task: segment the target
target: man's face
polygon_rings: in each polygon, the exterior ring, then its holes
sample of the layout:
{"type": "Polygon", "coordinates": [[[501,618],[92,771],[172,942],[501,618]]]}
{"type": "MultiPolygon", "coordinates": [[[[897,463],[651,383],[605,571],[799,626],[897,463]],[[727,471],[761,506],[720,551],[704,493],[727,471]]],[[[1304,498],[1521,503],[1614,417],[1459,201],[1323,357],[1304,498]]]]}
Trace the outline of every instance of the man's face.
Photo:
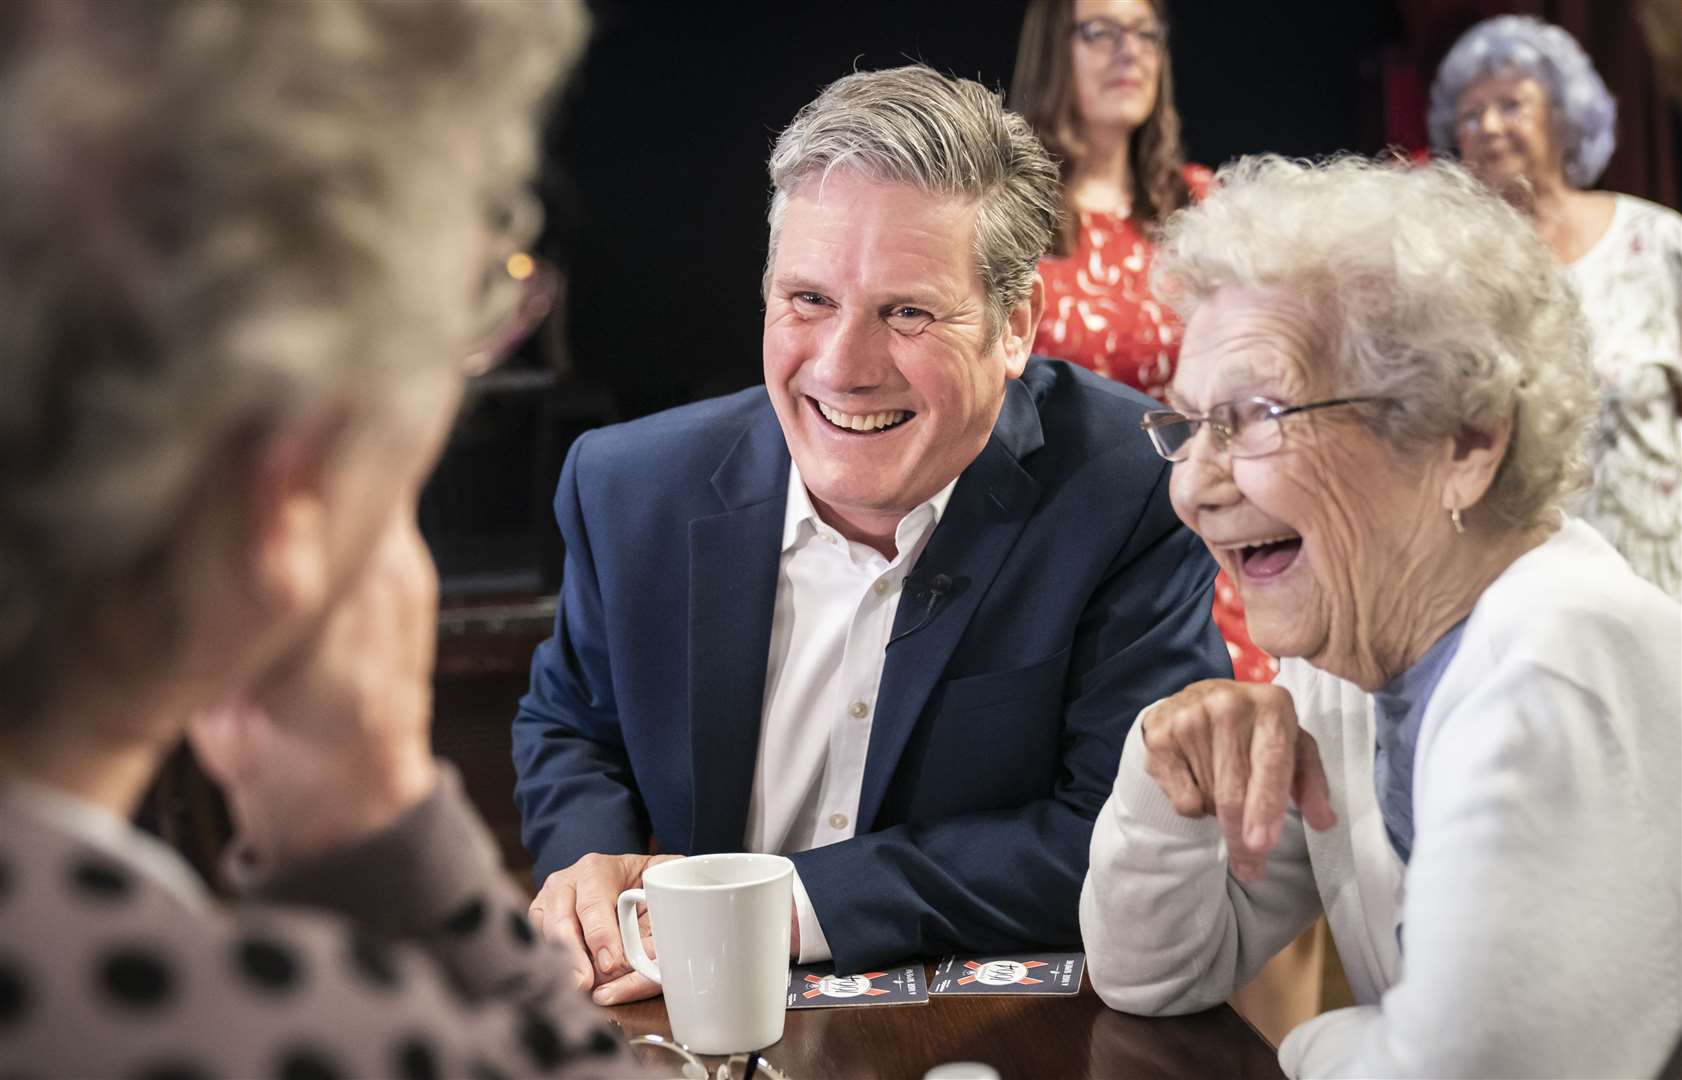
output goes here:
{"type": "Polygon", "coordinates": [[[763,339],[764,378],[794,460],[820,514],[842,531],[891,536],[898,520],[958,476],[985,447],[1002,404],[1006,380],[1020,376],[1026,362],[1038,305],[1026,301],[1011,313],[1002,332],[990,341],[984,289],[972,252],[977,206],[967,201],[926,194],[907,184],[882,183],[842,171],[803,184],[787,201],[768,290],[763,339]]]}

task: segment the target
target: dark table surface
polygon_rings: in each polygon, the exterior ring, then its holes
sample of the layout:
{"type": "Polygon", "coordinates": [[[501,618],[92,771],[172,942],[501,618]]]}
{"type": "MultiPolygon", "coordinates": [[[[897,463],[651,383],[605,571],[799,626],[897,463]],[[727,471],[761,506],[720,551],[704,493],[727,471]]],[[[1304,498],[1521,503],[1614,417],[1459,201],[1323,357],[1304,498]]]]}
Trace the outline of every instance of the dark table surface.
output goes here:
{"type": "MultiPolygon", "coordinates": [[[[1081,1078],[1112,1080],[1134,1077],[1245,1080],[1281,1080],[1274,1049],[1228,1006],[1182,1017],[1144,1019],[1109,1010],[1084,979],[1078,996],[934,996],[927,1004],[790,1010],[782,1040],[764,1051],[764,1058],[792,1080],[918,1080],[933,1065],[972,1060],[993,1066],[1003,1080],[1081,1078]]],[[[612,1008],[609,1013],[628,1035],[672,1035],[661,998],[612,1008]]],[[[670,1056],[663,1055],[649,1063],[665,1064],[670,1056]]],[[[706,1058],[710,1068],[724,1059],[706,1058]]]]}

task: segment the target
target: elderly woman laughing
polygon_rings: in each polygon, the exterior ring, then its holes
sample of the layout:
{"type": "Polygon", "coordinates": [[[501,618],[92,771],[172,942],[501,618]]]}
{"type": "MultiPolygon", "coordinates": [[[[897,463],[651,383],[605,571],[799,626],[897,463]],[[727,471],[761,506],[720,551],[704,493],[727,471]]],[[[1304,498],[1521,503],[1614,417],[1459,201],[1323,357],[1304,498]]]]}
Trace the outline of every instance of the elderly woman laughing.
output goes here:
{"type": "Polygon", "coordinates": [[[1309,1020],[1283,1042],[1280,1059],[1290,1075],[1651,1075],[1665,1057],[1682,1010],[1679,789],[1682,610],[1558,505],[1578,481],[1593,395],[1582,316],[1546,249],[1513,210],[1452,164],[1406,169],[1347,159],[1316,166],[1258,157],[1224,169],[1209,200],[1172,218],[1157,259],[1158,288],[1189,323],[1167,410],[1144,421],[1153,444],[1172,462],[1174,506],[1239,587],[1255,642],[1284,660],[1275,685],[1200,682],[1146,710],[1131,731],[1114,790],[1098,821],[1080,913],[1095,987],[1112,1008],[1149,1015],[1188,1012],[1219,1003],[1324,910],[1359,1005],[1309,1020]]]}

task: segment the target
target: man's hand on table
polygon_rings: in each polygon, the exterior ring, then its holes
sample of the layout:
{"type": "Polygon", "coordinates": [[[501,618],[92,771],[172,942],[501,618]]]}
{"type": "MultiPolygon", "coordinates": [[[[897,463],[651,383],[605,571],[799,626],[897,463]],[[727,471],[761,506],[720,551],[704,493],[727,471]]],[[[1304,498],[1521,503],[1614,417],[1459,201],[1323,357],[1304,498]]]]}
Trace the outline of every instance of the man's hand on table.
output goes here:
{"type": "MultiPolygon", "coordinates": [[[[597,1005],[621,1004],[659,995],[661,986],[632,969],[626,959],[617,922],[617,898],[624,890],[642,887],[642,874],[649,866],[680,857],[673,855],[608,855],[591,853],[566,869],[551,873],[530,905],[529,918],[542,937],[561,944],[571,956],[579,987],[590,991],[597,1005]]],[[[639,916],[644,947],[650,957],[656,956],[645,906],[639,916]]]]}
{"type": "Polygon", "coordinates": [[[1141,718],[1141,732],[1147,752],[1146,769],[1182,817],[1217,816],[1225,837],[1231,871],[1242,882],[1262,878],[1267,855],[1279,840],[1288,803],[1295,801],[1308,825],[1319,830],[1335,825],[1326,777],[1314,738],[1299,727],[1290,692],[1276,685],[1205,679],[1148,708],[1141,718]]]}
{"type": "MultiPolygon", "coordinates": [[[[642,876],[650,866],[682,857],[677,855],[608,855],[592,853],[565,869],[550,874],[528,909],[529,920],[543,938],[562,944],[571,958],[579,987],[590,991],[595,1004],[605,1006],[624,1004],[660,995],[661,987],[631,967],[625,955],[617,921],[617,898],[624,890],[643,887],[642,876]]],[[[657,956],[645,904],[639,907],[639,923],[645,951],[651,959],[657,956]]],[[[797,913],[791,912],[791,958],[799,955],[799,923],[797,913]]]]}

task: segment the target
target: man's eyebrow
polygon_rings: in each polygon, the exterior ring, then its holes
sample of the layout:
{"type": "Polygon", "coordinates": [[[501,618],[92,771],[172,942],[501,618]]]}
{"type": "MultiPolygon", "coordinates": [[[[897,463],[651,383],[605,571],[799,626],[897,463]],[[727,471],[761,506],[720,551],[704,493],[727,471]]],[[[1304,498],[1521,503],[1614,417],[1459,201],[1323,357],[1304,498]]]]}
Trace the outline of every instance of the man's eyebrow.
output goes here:
{"type": "Polygon", "coordinates": [[[773,278],[773,286],[778,289],[790,292],[804,292],[808,291],[828,295],[827,287],[803,275],[784,275],[773,278]]]}

